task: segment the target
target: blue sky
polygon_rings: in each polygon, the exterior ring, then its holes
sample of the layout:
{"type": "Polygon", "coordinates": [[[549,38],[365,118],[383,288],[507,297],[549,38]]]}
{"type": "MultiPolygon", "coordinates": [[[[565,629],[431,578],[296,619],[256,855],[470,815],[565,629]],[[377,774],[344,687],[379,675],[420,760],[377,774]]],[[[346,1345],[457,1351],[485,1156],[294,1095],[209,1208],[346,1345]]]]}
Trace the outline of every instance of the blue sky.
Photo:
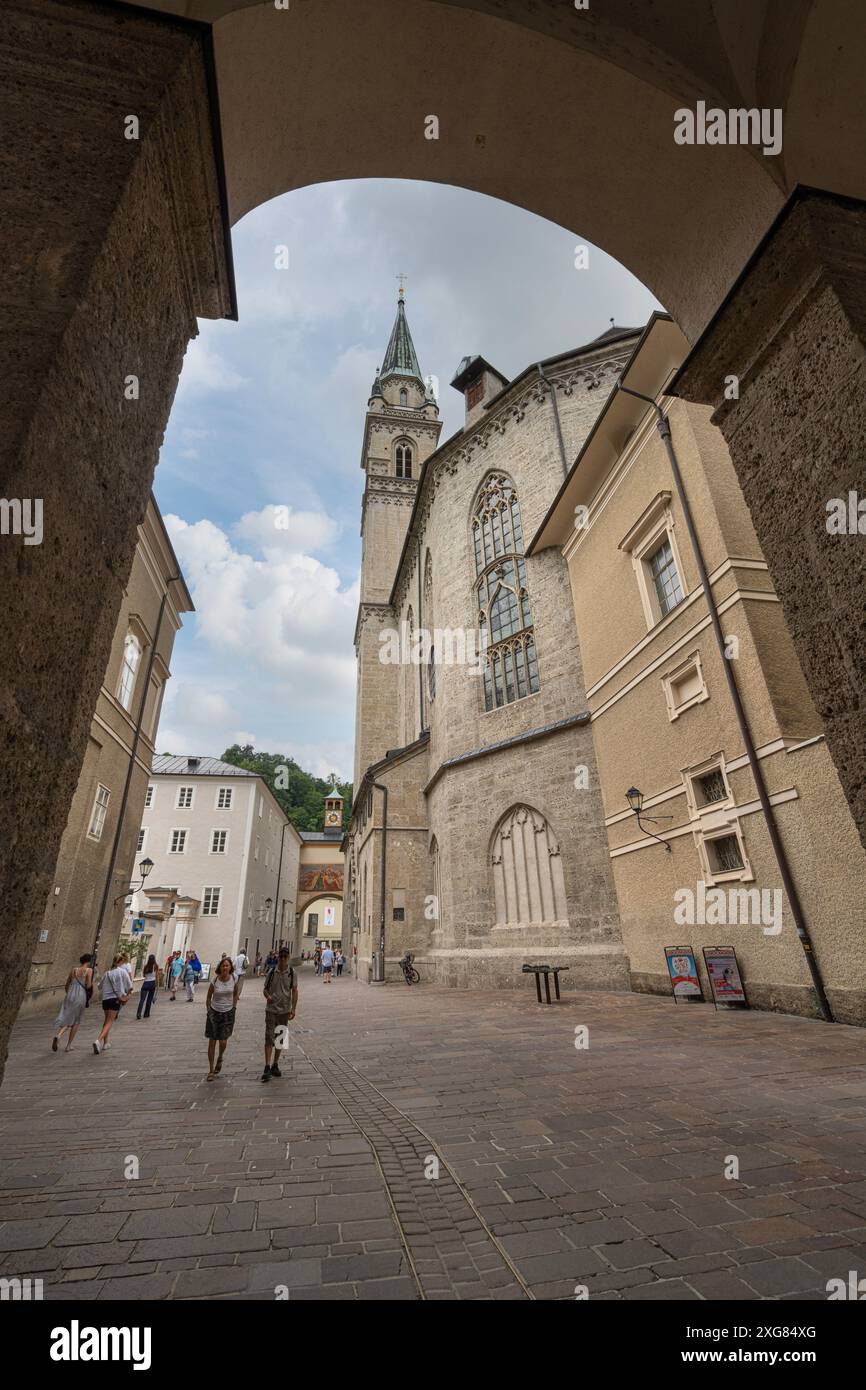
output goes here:
{"type": "Polygon", "coordinates": [[[153,487],[197,606],[177,638],[158,738],[158,751],[218,755],[235,740],[289,754],[317,775],[351,775],[354,714],[354,629],[360,556],[361,440],[367,397],[394,322],[398,272],[405,272],[407,313],[423,374],[437,377],[445,440],[462,423],[463,399],[448,385],[462,355],[480,352],[509,378],[534,361],[579,345],[615,323],[640,325],[657,305],[650,292],[606,254],[590,246],[588,269],[574,267],[580,236],[495,199],[450,186],[391,180],[363,180],[312,186],[283,196],[252,212],[232,230],[240,322],[199,322],[200,334],[188,350],[153,487]],[[274,526],[276,507],[290,508],[288,529],[274,526]]]}

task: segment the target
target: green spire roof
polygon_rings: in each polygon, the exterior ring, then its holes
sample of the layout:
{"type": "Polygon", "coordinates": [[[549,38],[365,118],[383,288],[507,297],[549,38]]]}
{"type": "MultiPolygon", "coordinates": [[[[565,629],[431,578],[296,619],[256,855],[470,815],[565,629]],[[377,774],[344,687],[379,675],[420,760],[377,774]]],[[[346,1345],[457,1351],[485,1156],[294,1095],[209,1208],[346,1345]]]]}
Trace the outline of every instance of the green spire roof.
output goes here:
{"type": "Polygon", "coordinates": [[[397,314],[380,373],[378,378],[382,380],[391,375],[398,374],[415,378],[423,385],[420,368],[405,313],[404,301],[401,297],[398,301],[397,314]]]}

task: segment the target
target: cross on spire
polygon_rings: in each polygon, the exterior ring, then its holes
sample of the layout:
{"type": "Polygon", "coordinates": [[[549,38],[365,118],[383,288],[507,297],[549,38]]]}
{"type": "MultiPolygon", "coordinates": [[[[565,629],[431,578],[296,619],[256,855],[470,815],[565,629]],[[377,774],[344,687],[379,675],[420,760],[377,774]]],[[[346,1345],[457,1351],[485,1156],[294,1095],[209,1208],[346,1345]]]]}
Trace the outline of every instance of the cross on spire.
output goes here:
{"type": "Polygon", "coordinates": [[[399,283],[399,299],[402,301],[404,297],[404,290],[405,282],[407,278],[405,274],[401,272],[394,278],[397,278],[399,283]]]}

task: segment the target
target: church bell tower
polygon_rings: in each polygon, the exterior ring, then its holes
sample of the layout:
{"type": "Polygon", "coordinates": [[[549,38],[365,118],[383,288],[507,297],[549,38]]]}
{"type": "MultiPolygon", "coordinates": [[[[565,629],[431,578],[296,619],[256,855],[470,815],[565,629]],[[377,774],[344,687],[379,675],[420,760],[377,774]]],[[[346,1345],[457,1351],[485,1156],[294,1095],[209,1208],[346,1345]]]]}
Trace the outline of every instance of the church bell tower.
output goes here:
{"type": "Polygon", "coordinates": [[[399,742],[393,720],[396,707],[396,668],[379,662],[381,631],[397,626],[390,601],[423,464],[437,446],[442,424],[433,390],[424,382],[407,320],[401,280],[396,316],[381,367],[377,371],[367,404],[361,460],[365,475],[361,525],[362,551],[360,598],[356,638],[358,668],[355,752],[355,786],[367,767],[399,742]]]}

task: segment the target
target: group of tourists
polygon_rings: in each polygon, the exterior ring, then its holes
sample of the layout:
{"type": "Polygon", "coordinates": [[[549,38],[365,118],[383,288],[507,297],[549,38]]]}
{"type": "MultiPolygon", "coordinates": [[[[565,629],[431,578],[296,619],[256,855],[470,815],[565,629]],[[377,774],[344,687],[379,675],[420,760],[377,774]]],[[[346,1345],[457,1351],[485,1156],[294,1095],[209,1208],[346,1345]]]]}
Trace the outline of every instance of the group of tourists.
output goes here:
{"type": "Polygon", "coordinates": [[[324,983],[330,983],[332,979],[332,972],[336,972],[337,977],[341,977],[345,962],[345,958],[340,947],[335,949],[329,946],[323,946],[317,945],[313,953],[313,959],[316,975],[322,975],[324,983]]]}
{"type": "MultiPolygon", "coordinates": [[[[276,952],[270,952],[264,964],[265,1033],[263,1083],[281,1077],[279,1058],[287,1043],[288,1024],[295,1017],[299,989],[288,946],[276,952]]],[[[208,1081],[213,1081],[221,1073],[226,1046],[233,1033],[237,1009],[249,960],[242,949],[233,959],[224,952],[209,983],[206,1002],[205,1036],[208,1043],[208,1081]]],[[[52,1048],[56,1053],[64,1033],[70,1033],[64,1052],[73,1051],[73,1041],[94,991],[93,955],[85,953],[66,979],[64,999],[55,1024],[52,1048]]],[[[117,954],[98,982],[104,1023],[92,1045],[94,1056],[110,1049],[109,1036],[117,1018],[133,994],[133,972],[127,954],[117,954]]],[[[180,985],[187,986],[187,1002],[194,1002],[196,984],[204,969],[195,951],[173,952],[166,963],[164,978],[172,1002],[180,985]]],[[[136,1019],[149,1019],[158,985],[159,973],[155,956],[150,954],[143,970],[136,1019]]]]}
{"type": "Polygon", "coordinates": [[[166,988],[170,990],[170,1002],[176,1001],[177,989],[186,986],[186,1002],[194,1002],[196,985],[201,977],[203,968],[195,951],[176,951],[167,959],[164,975],[166,988]]]}

